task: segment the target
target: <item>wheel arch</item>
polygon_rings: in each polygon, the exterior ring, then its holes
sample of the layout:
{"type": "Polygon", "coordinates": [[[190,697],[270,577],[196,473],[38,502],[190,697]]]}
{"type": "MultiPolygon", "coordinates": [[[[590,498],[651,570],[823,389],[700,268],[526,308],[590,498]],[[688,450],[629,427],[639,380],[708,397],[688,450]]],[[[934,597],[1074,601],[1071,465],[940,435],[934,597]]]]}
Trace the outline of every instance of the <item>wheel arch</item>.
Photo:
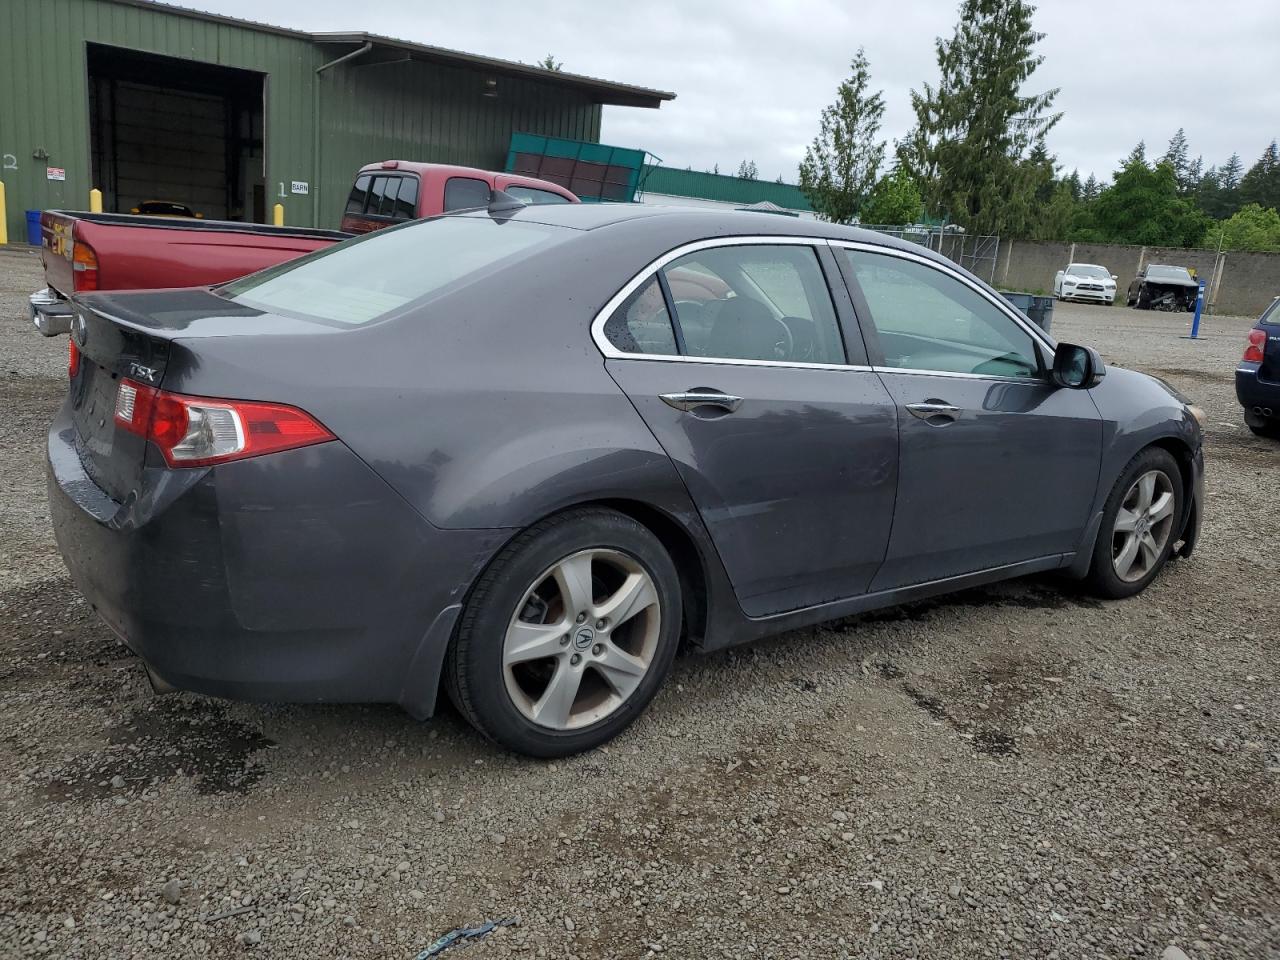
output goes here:
{"type": "Polygon", "coordinates": [[[1171,454],[1178,466],[1184,492],[1181,517],[1179,519],[1178,538],[1182,537],[1192,517],[1195,476],[1194,462],[1195,453],[1187,442],[1179,436],[1166,434],[1151,438],[1126,457],[1115,472],[1099,485],[1098,498],[1083,540],[1072,562],[1066,569],[1066,575],[1076,579],[1083,579],[1089,571],[1097,538],[1100,533],[1104,506],[1115,484],[1132,461],[1148,449],[1159,448],[1171,454]]]}

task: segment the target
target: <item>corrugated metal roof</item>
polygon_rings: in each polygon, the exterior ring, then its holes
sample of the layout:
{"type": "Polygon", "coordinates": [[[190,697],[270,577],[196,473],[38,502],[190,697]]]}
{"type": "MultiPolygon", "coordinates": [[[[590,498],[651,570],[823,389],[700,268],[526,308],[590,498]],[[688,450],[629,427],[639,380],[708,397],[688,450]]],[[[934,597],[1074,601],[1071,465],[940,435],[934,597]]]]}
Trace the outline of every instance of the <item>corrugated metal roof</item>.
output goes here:
{"type": "Polygon", "coordinates": [[[541,67],[362,32],[316,33],[296,30],[152,0],[108,0],[116,4],[160,11],[219,24],[234,26],[310,40],[319,43],[329,42],[363,44],[369,42],[387,49],[402,50],[412,58],[451,65],[487,70],[499,75],[533,79],[555,85],[571,87],[592,94],[597,103],[656,108],[663,102],[675,99],[674,93],[560,71],[552,71],[541,67]]]}
{"type": "Polygon", "coordinates": [[[811,204],[797,185],[764,180],[750,180],[732,176],[657,166],[647,166],[642,175],[642,188],[644,192],[725,202],[746,205],[766,201],[788,210],[812,211],[811,204]]]}

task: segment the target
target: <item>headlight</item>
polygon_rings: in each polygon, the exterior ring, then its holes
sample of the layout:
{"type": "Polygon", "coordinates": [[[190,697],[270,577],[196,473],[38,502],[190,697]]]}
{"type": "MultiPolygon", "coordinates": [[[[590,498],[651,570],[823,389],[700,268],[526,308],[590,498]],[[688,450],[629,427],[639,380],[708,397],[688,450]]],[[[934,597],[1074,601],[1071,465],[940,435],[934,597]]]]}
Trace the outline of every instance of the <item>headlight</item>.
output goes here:
{"type": "Polygon", "coordinates": [[[1071,286],[1075,285],[1077,282],[1075,279],[1068,278],[1064,279],[1064,285],[1071,286]]]}
{"type": "Polygon", "coordinates": [[[1186,406],[1187,411],[1193,416],[1202,428],[1205,426],[1207,415],[1203,409],[1194,403],[1188,403],[1186,406]]]}

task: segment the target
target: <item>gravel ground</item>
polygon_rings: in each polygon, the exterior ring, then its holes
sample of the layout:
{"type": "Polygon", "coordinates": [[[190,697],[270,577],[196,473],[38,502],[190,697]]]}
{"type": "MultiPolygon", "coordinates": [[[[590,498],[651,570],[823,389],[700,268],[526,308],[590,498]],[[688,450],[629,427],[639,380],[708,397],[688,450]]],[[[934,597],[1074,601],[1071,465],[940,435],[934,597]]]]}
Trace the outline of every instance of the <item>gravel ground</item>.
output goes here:
{"type": "Polygon", "coordinates": [[[1280,521],[1280,448],[1244,430],[1230,380],[1248,320],[1210,317],[1203,342],[1180,340],[1185,317],[1059,304],[1054,332],[1099,347],[1108,359],[1163,375],[1208,409],[1208,512],[1199,552],[1169,568],[1141,598],[1102,604],[1053,579],[1024,580],[840,622],[710,657],[684,656],[649,713],[609,748],[552,764],[497,753],[449,713],[419,724],[393,708],[235,705],[189,695],[152,696],[139,665],[90,614],[65,575],[46,525],[41,436],[63,392],[65,341],[39,339],[25,324],[22,298],[39,283],[32,259],[0,253],[0,445],[0,955],[80,957],[340,957],[409,959],[448,929],[516,915],[517,924],[456,950],[474,957],[1061,958],[1161,957],[1280,958],[1280,667],[1275,543],[1280,521]]]}

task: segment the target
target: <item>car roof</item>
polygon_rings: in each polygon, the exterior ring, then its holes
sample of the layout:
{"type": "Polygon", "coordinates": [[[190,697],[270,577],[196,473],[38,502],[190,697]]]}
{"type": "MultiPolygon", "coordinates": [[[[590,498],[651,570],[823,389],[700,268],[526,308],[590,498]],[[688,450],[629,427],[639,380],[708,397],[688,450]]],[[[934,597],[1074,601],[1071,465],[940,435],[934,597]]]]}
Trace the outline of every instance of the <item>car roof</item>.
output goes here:
{"type": "MultiPolygon", "coordinates": [[[[575,205],[529,205],[520,210],[503,212],[502,216],[530,222],[581,230],[592,230],[630,222],[661,220],[665,223],[677,223],[688,231],[690,238],[740,235],[793,236],[855,241],[925,254],[930,252],[921,245],[885,234],[856,227],[815,220],[779,216],[761,211],[714,209],[629,203],[584,203],[575,205]]],[[[487,216],[487,210],[467,211],[466,216],[487,216]]]]}
{"type": "Polygon", "coordinates": [[[381,174],[412,173],[421,176],[456,176],[488,180],[497,177],[507,177],[532,185],[545,186],[553,192],[559,191],[571,193],[566,187],[540,178],[517,172],[489,170],[461,165],[389,159],[364,165],[357,172],[357,176],[364,174],[381,174]]]}

